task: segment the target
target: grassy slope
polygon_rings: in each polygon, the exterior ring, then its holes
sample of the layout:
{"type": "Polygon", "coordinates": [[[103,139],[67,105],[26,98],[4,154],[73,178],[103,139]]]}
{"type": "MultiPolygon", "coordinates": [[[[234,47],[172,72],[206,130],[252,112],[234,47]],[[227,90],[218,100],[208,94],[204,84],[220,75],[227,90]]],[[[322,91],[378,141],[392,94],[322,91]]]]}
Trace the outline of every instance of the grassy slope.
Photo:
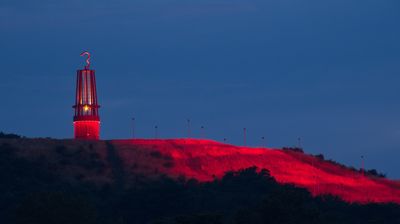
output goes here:
{"type": "Polygon", "coordinates": [[[235,171],[252,166],[268,169],[276,180],[281,183],[291,183],[308,189],[313,195],[326,194],[331,194],[339,196],[348,202],[395,202],[400,203],[400,183],[386,179],[363,175],[359,173],[339,165],[334,164],[303,153],[273,149],[240,147],[204,140],[174,139],[176,140],[113,140],[113,145],[118,148],[126,166],[137,163],[143,163],[159,171],[176,177],[182,175],[202,181],[209,181],[216,177],[221,177],[227,171],[231,170],[235,171]],[[173,167],[166,166],[166,162],[162,164],[146,163],[147,159],[142,157],[149,151],[161,152],[160,158],[173,161],[173,167]]]}
{"type": "Polygon", "coordinates": [[[292,183],[298,186],[307,188],[313,195],[324,194],[332,194],[337,195],[349,202],[395,202],[400,203],[400,183],[388,179],[365,176],[344,167],[330,163],[302,153],[272,149],[260,148],[239,147],[206,140],[179,139],[169,140],[137,140],[89,141],[34,139],[1,139],[0,144],[7,144],[12,146],[20,157],[35,161],[39,161],[47,166],[57,174],[72,182],[76,180],[94,182],[98,184],[107,184],[114,180],[122,187],[134,183],[136,175],[145,175],[149,177],[155,177],[161,174],[166,174],[173,177],[186,176],[186,178],[195,178],[201,181],[209,181],[221,176],[229,170],[238,170],[253,166],[268,169],[276,180],[281,183],[292,183]]]}

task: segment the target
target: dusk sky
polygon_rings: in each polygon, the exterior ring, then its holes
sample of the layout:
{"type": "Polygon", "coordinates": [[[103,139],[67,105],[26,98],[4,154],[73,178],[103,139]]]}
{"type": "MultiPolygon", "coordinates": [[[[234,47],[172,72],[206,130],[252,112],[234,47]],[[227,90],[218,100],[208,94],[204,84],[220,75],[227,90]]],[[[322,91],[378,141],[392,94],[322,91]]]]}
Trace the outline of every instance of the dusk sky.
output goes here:
{"type": "Polygon", "coordinates": [[[400,153],[400,0],[331,1],[311,0],[245,0],[141,0],[91,1],[69,0],[62,1],[0,0],[0,92],[1,96],[0,131],[15,133],[30,137],[73,138],[72,124],[76,71],[84,67],[84,59],[78,55],[85,50],[92,53],[92,68],[96,70],[102,129],[101,139],[129,138],[131,134],[131,118],[136,117],[136,137],[154,138],[154,126],[158,125],[160,138],[186,138],[186,119],[191,118],[193,137],[200,137],[200,127],[204,125],[206,138],[222,141],[225,137],[232,144],[243,144],[242,130],[245,126],[248,131],[248,145],[257,146],[262,144],[261,137],[265,136],[268,147],[295,146],[300,136],[305,152],[315,154],[323,153],[328,158],[359,168],[361,164],[361,155],[365,156],[366,169],[374,168],[392,178],[400,178],[399,161],[400,153]]]}

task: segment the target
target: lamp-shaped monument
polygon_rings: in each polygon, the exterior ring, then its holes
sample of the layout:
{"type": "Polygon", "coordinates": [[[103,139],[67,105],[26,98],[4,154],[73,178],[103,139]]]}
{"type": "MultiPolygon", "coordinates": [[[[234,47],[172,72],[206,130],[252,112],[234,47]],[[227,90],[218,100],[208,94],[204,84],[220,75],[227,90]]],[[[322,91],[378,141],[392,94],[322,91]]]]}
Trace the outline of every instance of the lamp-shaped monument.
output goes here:
{"type": "Polygon", "coordinates": [[[98,140],[100,136],[100,119],[98,111],[99,107],[97,99],[97,94],[95,74],[95,70],[90,69],[90,52],[83,52],[80,56],[87,56],[85,68],[77,71],[76,90],[76,101],[74,106],[75,112],[73,120],[74,128],[74,139],[81,139],[98,140]]]}

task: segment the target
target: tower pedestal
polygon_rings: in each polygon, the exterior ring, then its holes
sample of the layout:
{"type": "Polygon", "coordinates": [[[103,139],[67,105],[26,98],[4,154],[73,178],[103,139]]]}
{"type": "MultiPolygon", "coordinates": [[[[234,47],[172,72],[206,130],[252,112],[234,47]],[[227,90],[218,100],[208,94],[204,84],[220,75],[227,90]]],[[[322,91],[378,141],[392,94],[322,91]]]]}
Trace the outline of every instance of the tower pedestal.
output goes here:
{"type": "Polygon", "coordinates": [[[91,121],[88,120],[84,121],[74,121],[74,135],[75,139],[81,139],[94,140],[98,140],[100,137],[100,121],[91,121]]]}

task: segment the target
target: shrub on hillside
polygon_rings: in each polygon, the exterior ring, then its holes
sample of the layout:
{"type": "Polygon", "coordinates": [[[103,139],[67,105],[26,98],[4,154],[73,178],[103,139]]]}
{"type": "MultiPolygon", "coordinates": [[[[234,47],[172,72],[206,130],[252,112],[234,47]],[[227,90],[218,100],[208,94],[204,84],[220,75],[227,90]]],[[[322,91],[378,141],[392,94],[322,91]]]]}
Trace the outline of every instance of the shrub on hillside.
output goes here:
{"type": "Polygon", "coordinates": [[[291,151],[302,153],[304,153],[303,149],[298,147],[283,147],[282,150],[291,151]]]}
{"type": "Polygon", "coordinates": [[[1,132],[0,133],[0,139],[18,139],[23,138],[19,135],[15,134],[8,134],[1,132]]]}

